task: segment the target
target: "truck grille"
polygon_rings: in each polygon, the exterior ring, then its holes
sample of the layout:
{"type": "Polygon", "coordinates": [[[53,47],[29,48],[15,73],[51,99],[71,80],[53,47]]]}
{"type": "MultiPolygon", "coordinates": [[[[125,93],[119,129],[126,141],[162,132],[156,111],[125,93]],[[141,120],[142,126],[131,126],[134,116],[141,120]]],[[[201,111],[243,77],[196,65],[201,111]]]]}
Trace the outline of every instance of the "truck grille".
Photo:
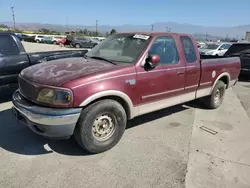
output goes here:
{"type": "Polygon", "coordinates": [[[19,88],[22,95],[26,98],[30,100],[35,100],[37,96],[37,92],[38,88],[30,82],[23,78],[24,77],[19,76],[19,88]]]}

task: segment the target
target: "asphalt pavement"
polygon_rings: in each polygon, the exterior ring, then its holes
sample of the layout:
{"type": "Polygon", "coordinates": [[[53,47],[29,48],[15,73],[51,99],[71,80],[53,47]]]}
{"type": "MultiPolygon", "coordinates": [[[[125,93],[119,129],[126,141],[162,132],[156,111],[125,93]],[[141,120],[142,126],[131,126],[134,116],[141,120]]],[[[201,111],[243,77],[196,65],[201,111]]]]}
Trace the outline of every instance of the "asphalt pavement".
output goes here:
{"type": "Polygon", "coordinates": [[[249,97],[250,82],[240,82],[232,89],[228,90],[223,106],[215,110],[203,109],[203,105],[197,101],[159,111],[139,117],[129,122],[128,127],[121,141],[112,149],[104,153],[96,155],[88,155],[81,150],[73,139],[61,141],[49,140],[35,134],[23,125],[17,123],[11,113],[12,102],[4,102],[0,104],[0,178],[0,187],[44,187],[87,187],[132,188],[162,187],[189,188],[202,187],[206,188],[227,187],[237,188],[250,187],[250,151],[249,142],[250,122],[249,118],[250,101],[249,97]]]}

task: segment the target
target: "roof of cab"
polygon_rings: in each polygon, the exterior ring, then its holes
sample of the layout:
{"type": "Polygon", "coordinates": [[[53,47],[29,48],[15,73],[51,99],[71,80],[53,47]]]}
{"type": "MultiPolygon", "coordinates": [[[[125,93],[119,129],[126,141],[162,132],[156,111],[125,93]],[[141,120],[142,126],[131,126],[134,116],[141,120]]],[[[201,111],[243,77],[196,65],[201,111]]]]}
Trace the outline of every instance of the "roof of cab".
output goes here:
{"type": "Polygon", "coordinates": [[[179,33],[165,32],[120,32],[116,34],[139,34],[153,36],[153,37],[156,36],[170,35],[174,35],[181,36],[179,35],[184,36],[190,36],[189,34],[183,33],[179,33]]]}

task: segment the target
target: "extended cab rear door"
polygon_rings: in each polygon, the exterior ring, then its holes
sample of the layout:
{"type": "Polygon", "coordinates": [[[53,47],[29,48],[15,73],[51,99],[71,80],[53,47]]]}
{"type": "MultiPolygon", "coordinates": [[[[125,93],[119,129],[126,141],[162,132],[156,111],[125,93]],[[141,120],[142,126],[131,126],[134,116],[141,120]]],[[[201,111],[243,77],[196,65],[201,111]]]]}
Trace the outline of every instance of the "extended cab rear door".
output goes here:
{"type": "Polygon", "coordinates": [[[184,92],[185,82],[185,62],[181,59],[179,50],[181,46],[177,35],[167,35],[162,36],[158,36],[154,38],[148,51],[146,56],[153,55],[158,55],[160,58],[160,64],[152,70],[146,70],[140,66],[137,67],[137,91],[139,99],[139,114],[143,114],[171,106],[177,104],[181,103],[184,92]]]}
{"type": "MultiPolygon", "coordinates": [[[[29,66],[29,59],[27,55],[24,51],[20,51],[19,48],[17,39],[16,39],[11,35],[5,34],[7,35],[0,35],[0,57],[1,61],[0,70],[0,87],[4,85],[18,84],[18,75],[21,71],[23,69],[29,66]]],[[[22,43],[19,40],[20,44],[22,43]]]]}
{"type": "Polygon", "coordinates": [[[201,75],[200,68],[200,62],[199,53],[196,47],[195,48],[196,43],[195,40],[188,36],[180,36],[180,40],[182,45],[182,51],[185,61],[186,66],[185,83],[185,94],[187,94],[190,100],[193,99],[195,99],[196,93],[196,91],[199,85],[200,79],[200,73],[201,75]]]}

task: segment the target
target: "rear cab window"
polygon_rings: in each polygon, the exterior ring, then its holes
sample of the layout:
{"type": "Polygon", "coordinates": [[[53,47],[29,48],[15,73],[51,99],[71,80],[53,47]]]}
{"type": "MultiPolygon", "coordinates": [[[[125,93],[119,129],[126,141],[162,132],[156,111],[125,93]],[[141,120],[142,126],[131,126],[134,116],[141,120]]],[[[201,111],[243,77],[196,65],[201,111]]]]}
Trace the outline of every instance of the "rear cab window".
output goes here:
{"type": "Polygon", "coordinates": [[[20,52],[18,47],[16,43],[12,37],[13,36],[5,35],[0,35],[0,56],[7,56],[18,55],[20,52]]]}
{"type": "Polygon", "coordinates": [[[181,42],[185,57],[187,63],[196,63],[197,59],[197,57],[194,45],[190,37],[186,36],[181,36],[180,38],[181,42]]]}

